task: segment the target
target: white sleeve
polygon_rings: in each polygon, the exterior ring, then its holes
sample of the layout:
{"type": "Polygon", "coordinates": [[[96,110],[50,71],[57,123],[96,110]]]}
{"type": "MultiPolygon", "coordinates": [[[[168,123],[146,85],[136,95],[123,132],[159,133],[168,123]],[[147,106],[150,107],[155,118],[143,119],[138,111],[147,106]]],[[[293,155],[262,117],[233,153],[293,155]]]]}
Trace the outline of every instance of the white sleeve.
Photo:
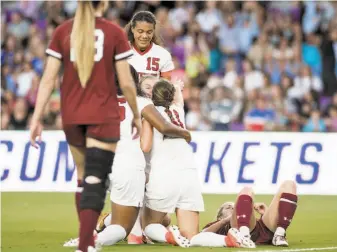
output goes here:
{"type": "Polygon", "coordinates": [[[163,59],[164,63],[161,69],[160,68],[160,72],[168,72],[173,70],[174,68],[174,66],[171,55],[168,51],[165,50],[165,54],[163,55],[163,59]]]}
{"type": "Polygon", "coordinates": [[[147,98],[141,97],[137,97],[137,103],[139,112],[141,113],[143,109],[147,106],[151,104],[153,104],[152,100],[147,98]]]}

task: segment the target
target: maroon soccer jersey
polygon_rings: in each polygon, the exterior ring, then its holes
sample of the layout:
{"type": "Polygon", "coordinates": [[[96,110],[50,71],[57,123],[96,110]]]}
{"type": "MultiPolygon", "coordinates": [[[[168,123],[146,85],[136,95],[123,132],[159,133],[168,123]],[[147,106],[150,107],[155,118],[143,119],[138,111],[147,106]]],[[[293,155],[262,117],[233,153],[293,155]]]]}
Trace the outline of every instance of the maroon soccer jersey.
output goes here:
{"type": "Polygon", "coordinates": [[[69,20],[57,27],[54,33],[51,41],[46,53],[61,60],[64,68],[64,74],[61,86],[61,109],[63,124],[88,124],[119,123],[119,112],[114,74],[115,70],[115,61],[125,59],[133,54],[124,31],[116,25],[102,18],[97,17],[95,27],[95,62],[91,76],[85,88],[82,87],[79,79],[77,70],[74,66],[75,50],[71,50],[70,45],[70,37],[72,29],[73,20],[69,20]]]}

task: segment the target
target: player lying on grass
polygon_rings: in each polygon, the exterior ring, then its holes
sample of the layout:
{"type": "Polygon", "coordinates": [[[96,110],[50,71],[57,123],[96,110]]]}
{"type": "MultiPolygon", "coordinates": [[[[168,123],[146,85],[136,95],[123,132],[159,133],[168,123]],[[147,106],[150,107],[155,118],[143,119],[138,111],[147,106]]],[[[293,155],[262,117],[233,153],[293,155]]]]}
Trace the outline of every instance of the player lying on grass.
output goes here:
{"type": "Polygon", "coordinates": [[[207,224],[203,230],[203,232],[213,232],[219,234],[226,235],[229,229],[234,227],[239,229],[240,233],[254,242],[258,245],[270,245],[287,247],[288,243],[286,239],[286,231],[290,224],[296,211],[297,205],[296,184],[292,181],[286,181],[281,184],[281,186],[268,207],[263,203],[254,203],[253,200],[254,195],[253,191],[249,186],[242,189],[237,198],[235,203],[227,202],[222,205],[218,211],[216,221],[207,224]],[[262,216],[257,220],[254,213],[254,210],[262,216]]]}

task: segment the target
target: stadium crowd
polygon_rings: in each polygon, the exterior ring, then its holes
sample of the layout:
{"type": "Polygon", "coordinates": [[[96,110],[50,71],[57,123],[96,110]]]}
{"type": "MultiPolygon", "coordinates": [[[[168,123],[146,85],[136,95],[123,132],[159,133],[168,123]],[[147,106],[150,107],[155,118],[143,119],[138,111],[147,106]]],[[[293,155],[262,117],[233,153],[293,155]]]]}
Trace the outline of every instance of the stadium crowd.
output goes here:
{"type": "MultiPolygon", "coordinates": [[[[177,1],[173,2],[161,1],[116,1],[111,3],[106,18],[124,27],[137,10],[149,10],[153,12],[160,24],[158,31],[162,38],[164,46],[171,52],[175,67],[172,77],[184,80],[185,86],[184,93],[187,128],[193,130],[226,130],[331,132],[337,132],[337,14],[337,2],[300,1],[278,2],[258,2],[254,1],[236,2],[227,1],[223,2],[208,1],[202,2],[177,1]]],[[[22,1],[2,3],[1,26],[1,130],[23,130],[28,128],[31,114],[34,109],[39,84],[45,61],[45,50],[57,25],[74,15],[77,3],[73,1],[22,1]]],[[[61,129],[59,80],[57,81],[51,100],[45,111],[43,121],[45,129],[61,129]]]]}

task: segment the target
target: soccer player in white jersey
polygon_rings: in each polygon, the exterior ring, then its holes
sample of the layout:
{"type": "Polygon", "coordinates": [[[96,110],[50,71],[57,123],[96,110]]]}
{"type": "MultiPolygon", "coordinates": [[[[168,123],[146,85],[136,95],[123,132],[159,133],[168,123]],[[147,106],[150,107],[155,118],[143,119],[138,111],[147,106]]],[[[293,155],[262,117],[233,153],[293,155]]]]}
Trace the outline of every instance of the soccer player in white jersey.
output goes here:
{"type": "MultiPolygon", "coordinates": [[[[122,96],[119,98],[121,125],[121,136],[116,149],[115,161],[112,168],[111,185],[111,210],[113,214],[110,217],[110,225],[106,227],[103,231],[97,234],[96,239],[96,246],[112,245],[125,238],[130,232],[138,215],[139,208],[142,207],[145,187],[145,159],[142,151],[140,147],[140,139],[133,139],[131,123],[132,119],[131,109],[122,96]]],[[[156,125],[155,128],[165,135],[173,137],[179,137],[189,142],[191,138],[190,133],[186,130],[167,122],[160,114],[148,98],[151,88],[143,89],[137,86],[137,101],[139,111],[143,118],[150,121],[156,125]]],[[[79,239],[72,239],[63,245],[69,247],[77,246],[79,239]]],[[[138,74],[134,68],[130,65],[131,71],[134,80],[138,85],[138,74]]],[[[142,84],[153,85],[149,81],[142,84]]],[[[144,78],[149,80],[154,78],[144,78]]],[[[119,95],[122,95],[119,89],[119,95]]]]}
{"type": "MultiPolygon", "coordinates": [[[[227,236],[222,236],[212,233],[199,233],[199,212],[204,211],[204,204],[197,172],[193,159],[193,153],[191,148],[187,142],[180,139],[174,139],[166,137],[155,129],[148,121],[143,120],[143,127],[141,135],[141,147],[143,151],[147,153],[151,151],[151,169],[148,183],[146,184],[145,203],[142,216],[142,225],[145,235],[154,241],[161,242],[171,243],[184,247],[189,247],[191,239],[195,240],[194,244],[200,246],[212,246],[214,240],[221,240],[222,246],[233,247],[239,247],[241,243],[239,231],[235,229],[231,229],[227,236]],[[161,224],[167,213],[172,213],[175,212],[180,230],[176,227],[172,226],[168,230],[161,224]]],[[[153,89],[152,99],[154,104],[163,117],[180,127],[185,129],[183,101],[180,85],[173,85],[167,80],[161,79],[155,85],[153,89]]]]}
{"type": "Polygon", "coordinates": [[[129,64],[131,64],[136,70],[140,76],[147,75],[151,75],[168,79],[172,78],[171,77],[171,72],[174,68],[172,58],[169,52],[161,46],[160,47],[161,42],[159,37],[156,33],[156,26],[157,22],[155,16],[151,12],[147,11],[138,11],[133,17],[126,27],[126,31],[128,36],[128,39],[134,52],[133,56],[128,59],[129,64]]]}

